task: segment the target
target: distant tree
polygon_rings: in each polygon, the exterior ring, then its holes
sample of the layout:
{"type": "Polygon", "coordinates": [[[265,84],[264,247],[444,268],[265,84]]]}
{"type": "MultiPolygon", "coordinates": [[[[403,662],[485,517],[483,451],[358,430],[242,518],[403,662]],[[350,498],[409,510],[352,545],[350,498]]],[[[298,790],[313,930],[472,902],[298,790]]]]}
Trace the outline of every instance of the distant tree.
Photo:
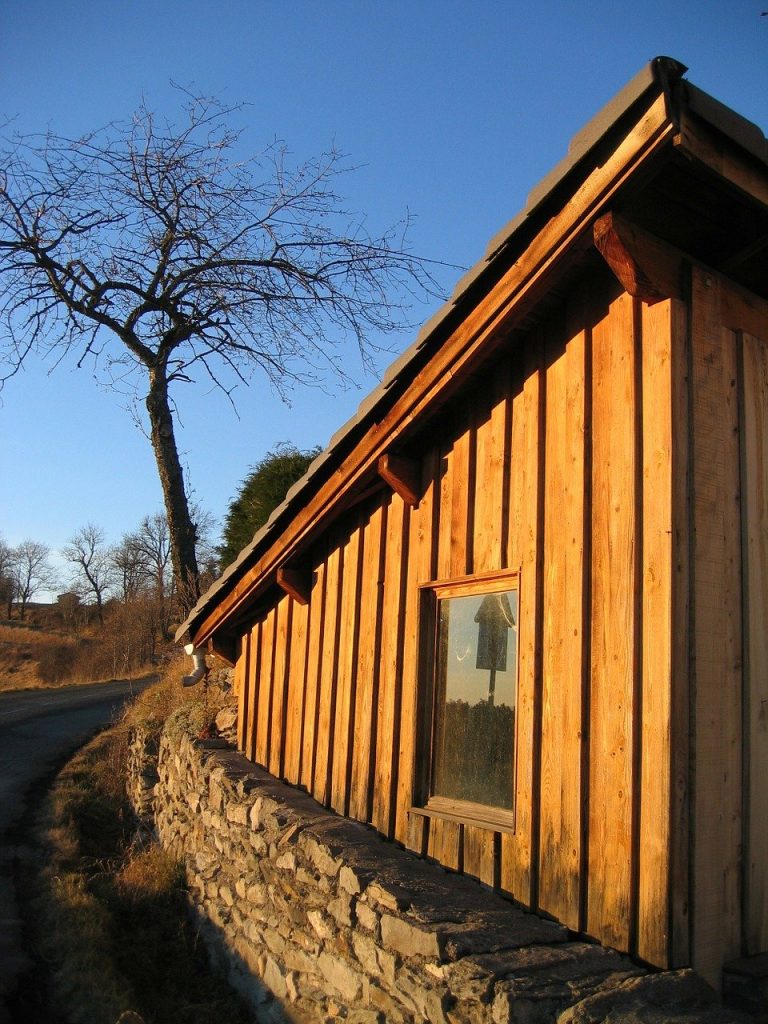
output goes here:
{"type": "Polygon", "coordinates": [[[256,531],[267,522],[272,511],[283,501],[288,490],[306,471],[309,465],[320,452],[320,448],[302,451],[286,442],[278,445],[251,468],[228,507],[225,519],[219,554],[223,566],[229,565],[252,539],[256,531]]]}
{"type": "Polygon", "coordinates": [[[15,596],[14,565],[13,549],[0,537],[0,603],[6,607],[7,619],[11,618],[13,602],[15,596]]]}
{"type": "Polygon", "coordinates": [[[27,607],[32,598],[41,590],[54,589],[58,582],[57,575],[49,562],[50,548],[42,543],[27,539],[13,549],[12,569],[15,589],[15,597],[19,604],[21,621],[25,619],[27,607]]]}
{"type": "Polygon", "coordinates": [[[88,357],[105,369],[108,382],[135,388],[144,400],[153,450],[162,487],[176,589],[186,610],[199,594],[196,536],[175,436],[176,411],[171,389],[199,375],[231,394],[230,380],[246,381],[255,371],[264,374],[280,394],[295,382],[346,374],[341,346],[351,339],[365,359],[371,354],[370,332],[388,332],[404,323],[404,307],[414,293],[437,294],[429,266],[406,251],[402,227],[376,237],[368,234],[361,217],[347,213],[335,189],[339,176],[350,167],[336,150],[292,169],[283,146],[274,144],[259,156],[246,160],[236,151],[240,135],[229,123],[240,108],[187,94],[182,124],[163,122],[142,103],[134,117],[74,140],[51,132],[11,139],[0,157],[0,316],[3,320],[11,376],[34,350],[58,360],[71,351],[80,366],[88,357]]]}
{"type": "Polygon", "coordinates": [[[147,575],[146,568],[141,548],[134,534],[129,533],[123,536],[119,544],[112,549],[111,553],[117,581],[116,586],[120,599],[125,605],[137,599],[146,582],[147,575]]]}
{"type": "Polygon", "coordinates": [[[57,608],[60,612],[64,624],[69,627],[73,626],[82,608],[81,596],[78,592],[68,591],[68,592],[57,595],[57,608]]]}
{"type": "Polygon", "coordinates": [[[170,594],[173,580],[169,573],[171,554],[170,532],[167,519],[161,511],[144,517],[136,531],[131,535],[131,539],[140,560],[145,584],[149,585],[159,606],[164,607],[170,594]]]}
{"type": "Polygon", "coordinates": [[[103,625],[104,619],[103,604],[116,582],[114,559],[105,541],[104,530],[90,522],[77,531],[62,550],[62,556],[75,567],[70,582],[73,591],[81,597],[92,596],[96,605],[99,622],[103,625]]]}

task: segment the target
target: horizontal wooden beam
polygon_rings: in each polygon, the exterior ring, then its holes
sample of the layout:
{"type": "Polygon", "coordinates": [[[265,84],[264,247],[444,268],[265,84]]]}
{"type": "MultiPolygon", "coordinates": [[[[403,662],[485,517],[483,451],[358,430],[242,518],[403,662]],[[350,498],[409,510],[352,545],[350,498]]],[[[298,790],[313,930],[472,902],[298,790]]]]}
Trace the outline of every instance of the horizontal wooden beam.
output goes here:
{"type": "Polygon", "coordinates": [[[596,220],[593,230],[594,244],[620,283],[629,294],[650,305],[666,298],[681,297],[683,254],[619,215],[610,211],[596,220]]]}
{"type": "Polygon", "coordinates": [[[407,505],[414,506],[418,505],[421,497],[421,467],[419,461],[387,453],[379,457],[377,469],[379,475],[403,500],[407,505]]]}
{"type": "Polygon", "coordinates": [[[311,592],[312,582],[312,574],[296,568],[290,568],[286,566],[279,566],[276,572],[276,582],[279,587],[301,605],[308,604],[311,592]]]}

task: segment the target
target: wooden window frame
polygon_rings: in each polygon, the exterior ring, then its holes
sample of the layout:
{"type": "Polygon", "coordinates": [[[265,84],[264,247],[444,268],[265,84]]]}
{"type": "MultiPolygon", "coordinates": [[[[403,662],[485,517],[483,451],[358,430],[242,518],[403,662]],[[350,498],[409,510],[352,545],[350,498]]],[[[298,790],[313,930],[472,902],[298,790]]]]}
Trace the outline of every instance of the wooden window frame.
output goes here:
{"type": "Polygon", "coordinates": [[[416,768],[414,782],[414,805],[410,810],[417,815],[447,820],[507,833],[514,833],[518,766],[519,632],[520,569],[494,572],[427,582],[420,585],[419,618],[420,656],[419,673],[420,713],[417,722],[416,768]],[[432,791],[438,715],[436,704],[438,699],[439,607],[442,600],[512,591],[518,594],[518,632],[514,672],[515,711],[513,744],[512,805],[510,809],[435,795],[432,791]]]}

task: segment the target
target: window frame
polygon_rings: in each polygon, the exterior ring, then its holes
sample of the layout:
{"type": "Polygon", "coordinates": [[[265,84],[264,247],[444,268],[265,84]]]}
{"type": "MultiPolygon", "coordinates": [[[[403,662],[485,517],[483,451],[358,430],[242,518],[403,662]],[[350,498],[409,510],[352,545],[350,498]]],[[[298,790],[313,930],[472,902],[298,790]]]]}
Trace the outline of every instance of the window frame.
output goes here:
{"type": "Polygon", "coordinates": [[[416,771],[414,781],[414,805],[410,810],[421,816],[443,819],[509,833],[515,833],[518,763],[518,729],[520,618],[520,570],[516,569],[431,581],[420,584],[419,617],[418,633],[420,640],[419,693],[422,698],[419,703],[416,771]],[[437,703],[440,697],[439,636],[440,602],[448,599],[492,594],[510,591],[517,592],[517,638],[514,671],[514,722],[511,809],[433,794],[439,713],[437,703]]]}

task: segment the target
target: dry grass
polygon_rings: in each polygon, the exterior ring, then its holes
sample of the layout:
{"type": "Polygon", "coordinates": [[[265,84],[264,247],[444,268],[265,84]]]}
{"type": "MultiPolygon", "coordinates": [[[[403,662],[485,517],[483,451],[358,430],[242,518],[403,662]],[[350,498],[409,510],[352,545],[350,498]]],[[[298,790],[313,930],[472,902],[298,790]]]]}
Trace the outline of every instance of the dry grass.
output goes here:
{"type": "Polygon", "coordinates": [[[53,995],[57,1008],[65,1008],[71,1024],[113,1024],[125,1011],[135,1011],[146,1024],[213,1024],[225,1020],[237,1024],[248,1019],[239,1001],[225,984],[211,975],[189,921],[182,867],[160,848],[139,838],[125,795],[125,759],[129,729],[139,723],[155,728],[180,705],[187,714],[204,719],[208,713],[200,694],[183,690],[179,681],[185,665],[173,666],[164,681],[146,691],[120,724],[95,739],[78,754],[61,773],[47,801],[42,826],[50,857],[42,876],[36,914],[39,949],[52,970],[53,995]]]}
{"type": "Polygon", "coordinates": [[[70,656],[76,645],[74,640],[58,633],[43,631],[30,626],[14,625],[0,625],[0,691],[43,687],[50,684],[45,682],[40,673],[41,664],[58,658],[70,656]]]}

